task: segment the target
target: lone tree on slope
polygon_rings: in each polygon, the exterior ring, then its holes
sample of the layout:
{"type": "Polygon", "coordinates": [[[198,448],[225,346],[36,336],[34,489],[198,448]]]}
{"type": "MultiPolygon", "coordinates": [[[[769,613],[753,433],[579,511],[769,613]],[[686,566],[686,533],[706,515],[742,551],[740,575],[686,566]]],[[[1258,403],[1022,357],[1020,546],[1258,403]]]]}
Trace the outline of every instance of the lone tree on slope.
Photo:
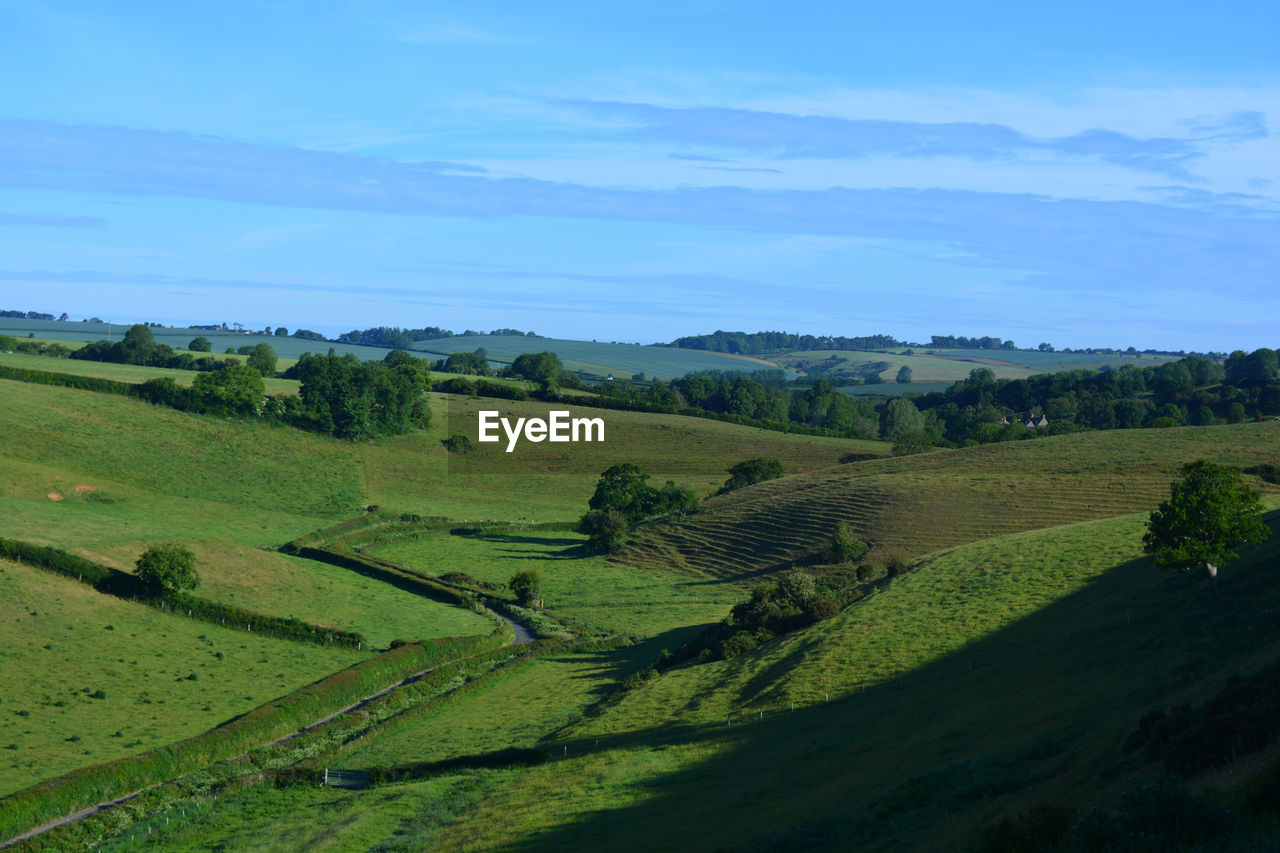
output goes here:
{"type": "Polygon", "coordinates": [[[195,559],[193,553],[185,547],[175,542],[150,546],[136,562],[136,576],[151,589],[158,592],[173,592],[185,589],[194,589],[199,585],[199,579],[194,567],[195,559]]]}
{"type": "Polygon", "coordinates": [[[1263,522],[1260,494],[1242,482],[1240,472],[1233,468],[1199,460],[1184,466],[1182,479],[1172,484],[1170,498],[1151,514],[1143,543],[1145,552],[1154,555],[1158,566],[1184,571],[1201,564],[1216,587],[1218,565],[1238,556],[1234,549],[1239,543],[1258,544],[1271,534],[1263,522]]]}

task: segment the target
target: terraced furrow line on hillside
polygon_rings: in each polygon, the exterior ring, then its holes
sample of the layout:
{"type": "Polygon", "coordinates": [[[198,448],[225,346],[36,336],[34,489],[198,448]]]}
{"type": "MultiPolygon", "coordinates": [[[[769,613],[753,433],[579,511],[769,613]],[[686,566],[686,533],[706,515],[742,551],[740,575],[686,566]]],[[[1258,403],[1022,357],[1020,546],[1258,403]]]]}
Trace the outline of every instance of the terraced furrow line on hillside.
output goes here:
{"type": "MultiPolygon", "coordinates": [[[[1280,423],[1271,422],[1222,427],[1102,432],[979,447],[911,457],[870,460],[771,481],[707,500],[703,512],[676,524],[659,525],[641,531],[621,562],[640,568],[673,568],[721,578],[744,576],[821,552],[839,521],[847,521],[872,548],[871,560],[911,559],[939,549],[994,536],[1154,509],[1183,465],[1199,457],[1242,467],[1273,460],[1280,449],[1280,423]]],[[[1280,489],[1258,480],[1253,484],[1267,492],[1280,489]]]]}

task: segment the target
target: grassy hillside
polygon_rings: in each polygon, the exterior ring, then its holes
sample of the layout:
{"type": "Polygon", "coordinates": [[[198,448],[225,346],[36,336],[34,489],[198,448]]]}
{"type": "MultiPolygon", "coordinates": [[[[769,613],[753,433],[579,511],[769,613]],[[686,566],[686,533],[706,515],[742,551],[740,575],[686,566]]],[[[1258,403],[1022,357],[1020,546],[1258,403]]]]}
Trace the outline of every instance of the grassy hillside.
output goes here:
{"type": "Polygon", "coordinates": [[[433,395],[431,430],[382,440],[359,447],[365,490],[370,503],[425,515],[465,519],[500,519],[512,521],[575,521],[584,511],[601,472],[618,462],[632,462],[649,474],[657,486],[669,478],[707,495],[724,484],[730,465],[757,456],[778,458],[789,473],[831,466],[848,453],[887,454],[885,443],[793,435],[692,417],[592,409],[573,405],[433,395]],[[477,437],[478,410],[499,410],[504,418],[545,417],[550,409],[566,409],[585,416],[604,418],[605,442],[568,444],[521,442],[513,453],[505,453],[506,443],[476,444],[474,450],[459,454],[445,453],[439,441],[455,433],[477,437]]]}
{"type": "MultiPolygon", "coordinates": [[[[520,770],[465,771],[359,791],[253,789],[213,804],[188,819],[152,818],[160,850],[227,844],[272,850],[304,839],[337,847],[422,846],[443,850],[754,849],[964,849],[983,825],[1036,804],[1104,805],[1152,767],[1120,748],[1146,710],[1185,701],[1198,704],[1221,689],[1230,674],[1251,672],[1280,656],[1280,641],[1273,629],[1280,591],[1267,571],[1280,554],[1280,536],[1230,566],[1216,595],[1197,576],[1164,574],[1140,555],[1141,515],[1002,537],[941,553],[838,618],[771,642],[741,659],[674,669],[572,723],[546,744],[550,763],[520,770]]],[[[538,661],[443,706],[412,725],[390,726],[339,759],[351,767],[457,755],[529,740],[521,725],[571,709],[582,690],[607,690],[600,678],[607,658],[538,661]],[[580,681],[566,693],[555,688],[559,672],[580,681]]]]}
{"type": "Polygon", "coordinates": [[[0,448],[0,534],[65,547],[176,537],[206,538],[211,534],[248,544],[277,544],[357,512],[362,500],[354,446],[287,428],[224,421],[191,415],[116,396],[0,380],[0,427],[7,439],[0,448]]]}
{"type": "MultiPolygon", "coordinates": [[[[151,808],[147,849],[332,847],[461,849],[954,848],[969,845],[976,827],[1039,802],[1107,803],[1151,765],[1120,748],[1146,710],[1212,697],[1231,673],[1249,673],[1280,656],[1280,589],[1267,572],[1280,556],[1280,535],[1225,568],[1217,594],[1195,575],[1166,576],[1141,554],[1142,523],[1184,463],[1198,457],[1241,466],[1274,461],[1280,451],[1280,422],[1183,429],[1087,433],[890,459],[883,444],[789,435],[680,416],[588,410],[606,420],[605,443],[485,445],[449,455],[440,440],[458,431],[474,437],[477,410],[542,417],[552,405],[430,395],[435,414],[431,430],[374,442],[344,443],[283,428],[197,417],[103,394],[1,382],[0,534],[58,545],[126,569],[150,541],[180,539],[197,550],[208,597],[378,636],[479,633],[479,617],[411,597],[351,573],[262,549],[358,515],[364,503],[383,507],[363,544],[371,554],[437,575],[455,571],[495,584],[528,567],[540,571],[550,613],[594,633],[630,633],[643,642],[609,651],[569,651],[510,665],[471,682],[459,671],[455,694],[391,718],[350,743],[307,752],[302,766],[375,768],[541,745],[551,760],[526,769],[447,771],[434,778],[339,793],[304,784],[280,792],[246,777],[244,792],[199,790],[193,821],[151,808]],[[833,617],[728,661],[681,665],[623,691],[620,680],[724,616],[762,574],[821,550],[840,520],[871,544],[870,562],[906,561],[909,569],[833,617]],[[512,527],[448,531],[466,521],[573,522],[583,511],[601,470],[620,461],[710,494],[735,462],[758,455],[780,459],[788,476],[704,501],[704,511],[676,524],[647,524],[620,558],[588,557],[576,532],[512,527]]],[[[0,565],[0,599],[24,605],[3,621],[24,672],[47,668],[20,710],[0,696],[1,756],[28,763],[45,749],[64,760],[50,775],[148,736],[147,745],[174,740],[142,700],[173,709],[198,732],[214,715],[282,693],[302,677],[265,646],[99,595],[20,566],[0,565]],[[190,687],[228,689],[192,710],[190,687]],[[89,732],[37,726],[36,711],[89,732]]],[[[287,651],[314,679],[344,663],[321,648],[287,651]]],[[[1250,477],[1276,509],[1280,489],[1250,477]]],[[[145,846],[119,835],[113,850],[145,846]]]]}
{"type": "MultiPolygon", "coordinates": [[[[636,567],[676,567],[717,577],[740,577],[824,548],[837,522],[847,520],[873,549],[870,560],[910,559],[935,550],[996,535],[1106,517],[1155,507],[1182,465],[1197,458],[1245,466],[1274,460],[1280,451],[1280,421],[1233,426],[1097,432],[975,447],[930,454],[859,462],[764,483],[705,501],[704,511],[679,524],[657,526],[642,534],[621,561],[636,567]]],[[[1255,485],[1274,493],[1277,487],[1252,479],[1255,485]]]]}
{"type": "Polygon", "coordinates": [[[967,846],[984,823],[1044,801],[1085,806],[1114,797],[1137,774],[1157,771],[1120,748],[1145,711],[1182,702],[1200,703],[1221,689],[1231,673],[1250,673],[1280,656],[1274,616],[1280,593],[1268,571],[1280,554],[1280,540],[1244,554],[1215,595],[1198,577],[1165,575],[1140,555],[1141,518],[1128,517],[976,543],[941,555],[837,619],[778,640],[741,659],[669,671],[596,716],[563,731],[550,752],[568,757],[495,780],[489,797],[443,833],[439,849],[581,849],[643,837],[649,847],[697,848],[757,843],[761,849],[856,846],[868,849],[941,849],[967,846]]]}
{"type": "Polygon", "coordinates": [[[482,347],[490,360],[509,363],[520,354],[547,351],[555,352],[567,369],[628,380],[636,373],[665,379],[681,377],[691,372],[713,370],[749,372],[764,369],[776,369],[778,365],[765,359],[739,357],[727,354],[667,347],[518,336],[481,336],[451,338],[418,342],[415,349],[443,356],[458,352],[471,352],[482,347]]]}
{"type": "Polygon", "coordinates": [[[103,762],[191,736],[358,660],[368,654],[276,640],[176,616],[102,594],[86,586],[25,565],[0,560],[0,601],[6,602],[0,620],[0,644],[4,649],[5,686],[0,703],[0,760],[0,796],[83,765],[103,762]]]}

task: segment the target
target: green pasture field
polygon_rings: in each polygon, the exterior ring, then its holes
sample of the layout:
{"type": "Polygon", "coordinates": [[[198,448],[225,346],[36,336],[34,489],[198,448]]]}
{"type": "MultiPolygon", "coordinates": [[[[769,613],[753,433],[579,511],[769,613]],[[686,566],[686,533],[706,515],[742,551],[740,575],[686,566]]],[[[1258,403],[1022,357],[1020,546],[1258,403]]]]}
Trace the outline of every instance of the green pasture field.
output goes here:
{"type": "MultiPolygon", "coordinates": [[[[0,353],[0,365],[17,368],[99,378],[135,384],[140,384],[150,379],[169,377],[182,387],[190,387],[199,373],[195,371],[64,358],[57,358],[19,353],[0,353]]],[[[264,380],[266,394],[297,394],[299,389],[298,380],[269,378],[264,380]]],[[[278,369],[283,370],[289,365],[280,363],[278,369]]],[[[219,356],[224,359],[229,359],[233,356],[219,356]]]]}
{"type": "Polygon", "coordinates": [[[541,766],[505,773],[485,799],[440,834],[436,850],[483,850],[518,844],[531,849],[587,850],[605,840],[642,838],[650,849],[755,843],[771,848],[954,849],[972,845],[976,827],[1043,802],[1088,806],[1118,793],[1137,772],[1156,773],[1120,747],[1145,711],[1184,702],[1199,704],[1222,688],[1231,673],[1252,672],[1280,656],[1280,637],[1246,627],[1280,603],[1270,570],[1280,552],[1279,537],[1227,568],[1216,594],[1198,575],[1167,575],[1139,554],[1140,515],[1006,537],[956,549],[936,557],[835,619],[768,643],[756,653],[731,661],[673,669],[626,695],[618,704],[561,732],[549,751],[568,755],[541,766]]]}
{"type": "Polygon", "coordinates": [[[179,537],[206,538],[212,535],[252,545],[284,543],[301,534],[356,515],[363,502],[354,445],[280,426],[234,422],[188,414],[113,395],[0,380],[0,433],[7,437],[0,449],[0,528],[6,536],[65,547],[179,537]]]}
{"type": "Polygon", "coordinates": [[[597,633],[620,632],[646,638],[688,626],[718,622],[746,592],[721,584],[709,585],[675,573],[655,570],[637,571],[585,553],[585,536],[576,532],[524,530],[486,532],[473,535],[432,534],[371,547],[368,553],[436,575],[462,571],[486,583],[504,584],[519,570],[534,569],[543,577],[543,596],[552,616],[561,616],[597,633]]]}
{"type": "Polygon", "coordinates": [[[670,347],[516,336],[480,336],[450,338],[419,342],[414,345],[415,349],[445,357],[456,352],[472,352],[478,348],[484,348],[490,361],[509,363],[521,354],[548,351],[555,352],[566,369],[629,380],[637,373],[644,373],[649,378],[671,379],[681,377],[689,373],[707,370],[749,372],[768,369],[778,369],[778,365],[766,358],[744,358],[731,355],[670,347]]]}
{"type": "MultiPolygon", "coordinates": [[[[489,619],[466,609],[428,599],[329,564],[219,540],[181,540],[195,554],[200,586],[195,593],[201,597],[263,613],[360,633],[373,645],[385,649],[394,638],[417,639],[487,633],[494,625],[489,619]]],[[[131,573],[136,559],[149,543],[138,542],[80,549],[82,555],[131,573]]]]}
{"type": "MultiPolygon", "coordinates": [[[[806,366],[829,359],[838,359],[841,364],[824,372],[837,385],[839,377],[860,375],[860,365],[885,361],[888,365],[877,373],[891,388],[901,367],[907,366],[912,369],[912,384],[952,383],[966,378],[974,368],[989,367],[999,379],[1025,378],[1033,375],[1080,369],[1117,368],[1124,365],[1153,366],[1172,360],[1170,356],[1141,355],[1091,355],[1084,353],[1044,353],[1037,351],[916,348],[907,356],[902,348],[879,350],[822,350],[789,352],[775,356],[766,356],[781,365],[803,372],[811,372],[806,366]]],[[[904,389],[895,387],[880,393],[901,393],[904,389]]]]}
{"type": "Polygon", "coordinates": [[[693,417],[595,409],[566,403],[522,402],[432,394],[432,423],[429,430],[360,445],[361,470],[368,502],[398,510],[462,520],[575,521],[583,514],[600,474],[615,463],[636,463],[659,487],[669,478],[706,496],[724,484],[729,466],[759,456],[779,458],[788,474],[835,465],[846,453],[888,454],[886,443],[788,434],[693,417]],[[512,453],[505,453],[506,442],[478,444],[478,410],[498,410],[504,418],[545,417],[550,409],[569,410],[576,416],[601,417],[605,424],[605,442],[552,444],[521,441],[512,453]],[[476,448],[464,454],[445,453],[440,441],[454,432],[469,436],[476,448]]]}
{"type": "Polygon", "coordinates": [[[189,737],[368,656],[349,649],[328,648],[273,639],[163,613],[149,607],[105,595],[72,580],[20,564],[0,560],[0,643],[4,649],[5,688],[0,698],[0,765],[7,770],[0,778],[0,796],[82,766],[99,763],[189,737]]]}
{"type": "MultiPolygon", "coordinates": [[[[1154,509],[1183,465],[1197,458],[1243,466],[1272,462],[1280,453],[1280,421],[1223,426],[1093,432],[957,449],[922,455],[861,461],[757,485],[706,501],[702,513],[642,533],[621,560],[634,567],[674,568],[725,579],[770,569],[824,549],[838,521],[847,522],[872,549],[869,559],[881,565],[892,559],[912,559],[936,550],[997,535],[1154,509]]],[[[1251,476],[1253,486],[1274,494],[1278,487],[1251,476]]]]}

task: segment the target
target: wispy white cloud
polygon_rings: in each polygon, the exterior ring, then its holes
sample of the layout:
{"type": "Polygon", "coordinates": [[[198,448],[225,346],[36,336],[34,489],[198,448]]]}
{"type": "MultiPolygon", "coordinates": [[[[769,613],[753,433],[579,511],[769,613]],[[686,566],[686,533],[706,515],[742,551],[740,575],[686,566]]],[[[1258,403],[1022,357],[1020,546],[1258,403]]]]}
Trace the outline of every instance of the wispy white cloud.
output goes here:
{"type": "Polygon", "coordinates": [[[1144,171],[1186,178],[1189,166],[1204,157],[1201,142],[1267,138],[1264,116],[1256,112],[1238,112],[1222,118],[1195,122],[1188,136],[1139,138],[1113,130],[1094,128],[1059,137],[1037,138],[1005,124],[969,122],[932,123],[912,121],[801,115],[722,107],[672,108],[643,103],[580,101],[571,104],[591,116],[613,120],[626,136],[663,142],[709,147],[713,149],[760,153],[780,158],[859,158],[884,155],[907,158],[959,157],[975,160],[1011,159],[1021,156],[1053,156],[1091,159],[1144,171]]]}
{"type": "MultiPolygon", "coordinates": [[[[1028,194],[918,188],[787,190],[755,190],[732,186],[679,188],[671,190],[625,189],[461,173],[448,164],[407,163],[369,157],[264,146],[141,130],[10,121],[0,122],[0,186],[114,194],[188,197],[287,207],[367,211],[390,214],[476,217],[523,216],[728,227],[780,234],[818,234],[945,244],[974,263],[1028,271],[1038,287],[1070,286],[1095,291],[1201,286],[1210,280],[1223,292],[1256,293],[1273,286],[1280,274],[1280,244],[1274,238],[1277,218],[1252,209],[1245,216],[1231,204],[1187,207],[1183,196],[1175,204],[1057,199],[1028,194]]],[[[1110,142],[1092,140],[1080,144],[1104,149],[1110,142]]]]}

